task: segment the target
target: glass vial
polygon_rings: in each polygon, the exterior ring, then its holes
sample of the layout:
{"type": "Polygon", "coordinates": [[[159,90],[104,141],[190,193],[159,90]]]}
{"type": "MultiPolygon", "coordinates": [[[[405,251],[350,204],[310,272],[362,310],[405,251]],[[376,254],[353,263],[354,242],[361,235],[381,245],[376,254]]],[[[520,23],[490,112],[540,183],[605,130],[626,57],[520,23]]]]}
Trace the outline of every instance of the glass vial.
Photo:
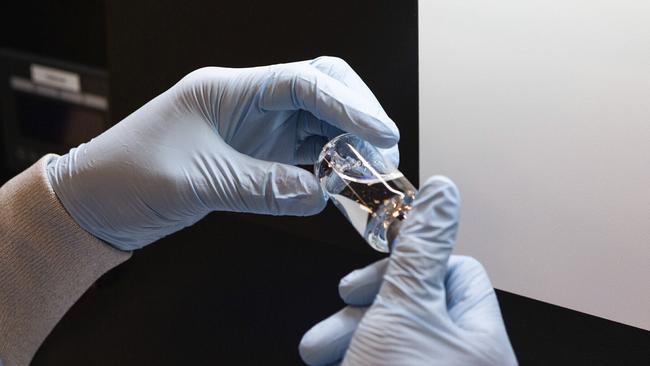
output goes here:
{"type": "Polygon", "coordinates": [[[385,158],[376,147],[352,134],[343,134],[329,141],[324,147],[315,164],[315,172],[324,191],[355,228],[374,249],[381,252],[390,252],[392,241],[397,235],[402,221],[408,212],[417,191],[392,162],[385,158]]]}

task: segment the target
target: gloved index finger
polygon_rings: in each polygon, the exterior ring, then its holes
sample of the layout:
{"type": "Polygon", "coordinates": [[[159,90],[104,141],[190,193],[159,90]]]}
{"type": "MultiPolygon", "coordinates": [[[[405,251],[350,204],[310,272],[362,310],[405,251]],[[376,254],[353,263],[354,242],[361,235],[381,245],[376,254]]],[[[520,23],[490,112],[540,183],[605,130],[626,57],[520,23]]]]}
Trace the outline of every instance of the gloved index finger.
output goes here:
{"type": "Polygon", "coordinates": [[[351,66],[341,58],[328,56],[322,56],[315,59],[308,61],[308,63],[320,71],[338,80],[351,89],[363,96],[368,100],[372,102],[381,109],[380,103],[367,85],[351,66]]]}
{"type": "Polygon", "coordinates": [[[385,258],[360,269],[354,271],[342,278],[339,284],[339,294],[342,300],[348,305],[361,306],[368,306],[372,304],[381,286],[388,262],[388,258],[385,258]]]}
{"type": "Polygon", "coordinates": [[[315,366],[330,365],[342,359],[359,324],[366,312],[368,308],[348,306],[324,320],[320,322],[309,330],[300,341],[299,350],[301,357],[307,364],[315,366]]]}
{"type": "Polygon", "coordinates": [[[444,306],[445,293],[444,282],[447,264],[457,232],[460,202],[458,190],[452,181],[445,177],[436,176],[429,179],[421,188],[395,242],[380,294],[381,298],[411,305],[424,309],[431,309],[431,302],[444,306]]]}
{"type": "Polygon", "coordinates": [[[399,139],[399,132],[395,124],[376,103],[365,96],[351,89],[339,81],[321,72],[309,64],[303,63],[292,63],[294,64],[279,65],[264,70],[268,79],[261,91],[259,106],[265,110],[293,110],[302,109],[308,111],[317,118],[330,124],[344,131],[352,133],[379,147],[387,148],[396,144],[399,139]]]}

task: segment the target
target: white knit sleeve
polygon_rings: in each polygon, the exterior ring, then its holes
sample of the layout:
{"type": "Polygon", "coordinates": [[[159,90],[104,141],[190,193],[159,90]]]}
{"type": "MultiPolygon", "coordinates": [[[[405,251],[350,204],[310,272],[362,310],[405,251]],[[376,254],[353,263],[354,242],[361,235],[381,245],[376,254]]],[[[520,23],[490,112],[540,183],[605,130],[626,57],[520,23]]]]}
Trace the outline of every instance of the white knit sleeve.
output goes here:
{"type": "Polygon", "coordinates": [[[94,237],[77,225],[58,200],[49,183],[45,170],[47,163],[54,155],[46,155],[25,171],[0,187],[0,358],[5,366],[28,365],[40,345],[64,314],[101,275],[129,258],[130,253],[120,251],[94,237]]]}

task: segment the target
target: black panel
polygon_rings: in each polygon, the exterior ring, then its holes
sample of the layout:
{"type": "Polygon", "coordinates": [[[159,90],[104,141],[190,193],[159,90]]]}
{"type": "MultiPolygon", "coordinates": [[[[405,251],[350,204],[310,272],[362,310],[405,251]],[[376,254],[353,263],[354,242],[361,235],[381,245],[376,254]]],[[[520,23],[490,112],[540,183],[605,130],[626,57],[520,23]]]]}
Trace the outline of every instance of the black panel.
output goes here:
{"type": "Polygon", "coordinates": [[[19,1],[0,1],[0,48],[9,48],[42,56],[99,67],[106,67],[106,54],[104,0],[21,0],[19,1]]]}
{"type": "MultiPolygon", "coordinates": [[[[650,365],[650,332],[582,313],[510,293],[497,290],[497,294],[511,342],[521,365],[650,365]]],[[[603,296],[609,296],[604,288],[603,296]]]]}
{"type": "Polygon", "coordinates": [[[25,93],[17,92],[15,96],[17,118],[22,122],[19,126],[19,132],[23,136],[63,146],[66,151],[82,142],[88,141],[103,132],[105,123],[105,113],[94,109],[25,93]]]}

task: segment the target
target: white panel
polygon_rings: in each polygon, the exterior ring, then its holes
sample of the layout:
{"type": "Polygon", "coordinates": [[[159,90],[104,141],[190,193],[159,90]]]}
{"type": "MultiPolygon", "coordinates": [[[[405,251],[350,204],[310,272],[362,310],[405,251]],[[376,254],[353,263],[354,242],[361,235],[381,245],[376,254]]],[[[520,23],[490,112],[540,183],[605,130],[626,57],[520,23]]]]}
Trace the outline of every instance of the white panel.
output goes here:
{"type": "Polygon", "coordinates": [[[456,252],[475,256],[484,264],[497,288],[650,330],[650,1],[538,0],[461,1],[421,0],[419,4],[420,74],[420,144],[421,180],[433,174],[445,174],[458,183],[463,201],[462,218],[456,252]]]}

